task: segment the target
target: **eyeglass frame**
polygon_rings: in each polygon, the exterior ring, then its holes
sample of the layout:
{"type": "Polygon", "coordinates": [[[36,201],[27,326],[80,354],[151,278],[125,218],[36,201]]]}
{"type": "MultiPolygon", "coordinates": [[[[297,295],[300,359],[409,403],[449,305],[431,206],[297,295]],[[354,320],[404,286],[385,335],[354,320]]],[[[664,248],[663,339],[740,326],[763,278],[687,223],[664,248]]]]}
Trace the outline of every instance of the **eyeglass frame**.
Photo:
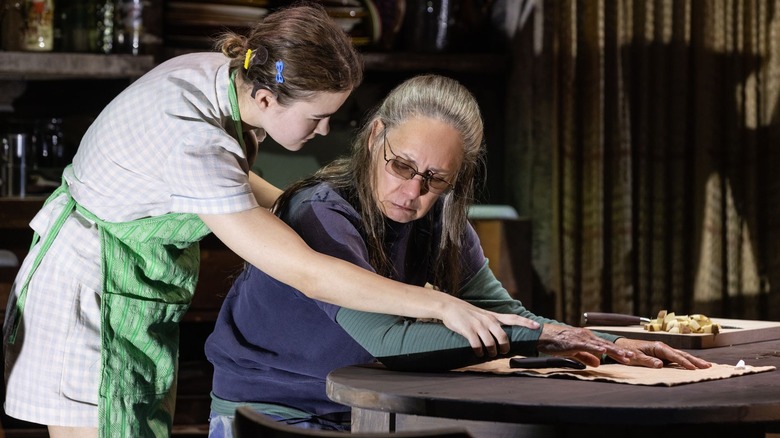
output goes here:
{"type": "Polygon", "coordinates": [[[417,166],[411,162],[407,162],[399,157],[392,149],[386,137],[387,129],[383,131],[383,157],[385,161],[385,170],[391,175],[409,181],[419,174],[423,179],[421,195],[425,195],[429,192],[439,195],[445,194],[454,189],[454,185],[441,177],[437,177],[435,172],[431,171],[430,169],[420,173],[417,166]],[[395,162],[409,169],[413,173],[408,178],[392,170],[393,166],[390,162],[395,162]],[[444,182],[447,186],[440,190],[433,188],[430,184],[431,180],[444,182]],[[387,149],[389,148],[394,158],[387,159],[387,149]]]}

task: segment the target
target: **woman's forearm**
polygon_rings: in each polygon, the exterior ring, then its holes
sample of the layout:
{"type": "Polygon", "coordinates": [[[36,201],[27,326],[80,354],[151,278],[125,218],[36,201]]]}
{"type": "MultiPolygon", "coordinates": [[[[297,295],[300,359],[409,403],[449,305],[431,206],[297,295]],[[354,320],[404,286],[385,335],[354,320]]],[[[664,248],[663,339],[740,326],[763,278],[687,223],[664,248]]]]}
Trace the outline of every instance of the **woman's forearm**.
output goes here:
{"type": "MultiPolygon", "coordinates": [[[[417,370],[450,369],[484,361],[487,359],[476,356],[464,339],[439,323],[417,321],[391,315],[362,312],[343,308],[338,311],[336,319],[340,326],[368,352],[390,367],[417,370]]],[[[504,326],[503,329],[510,339],[511,345],[508,354],[536,355],[536,343],[541,333],[541,329],[531,329],[515,326],[504,326]]]]}

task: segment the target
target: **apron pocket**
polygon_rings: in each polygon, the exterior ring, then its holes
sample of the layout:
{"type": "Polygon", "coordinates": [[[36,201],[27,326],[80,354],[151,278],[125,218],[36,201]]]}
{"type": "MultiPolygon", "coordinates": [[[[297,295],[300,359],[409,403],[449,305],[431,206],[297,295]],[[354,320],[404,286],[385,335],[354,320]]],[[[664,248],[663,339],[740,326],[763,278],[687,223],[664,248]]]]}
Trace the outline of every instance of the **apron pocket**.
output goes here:
{"type": "Polygon", "coordinates": [[[190,304],[175,304],[105,293],[102,294],[103,342],[103,383],[100,394],[110,397],[140,396],[165,394],[175,387],[176,369],[178,357],[179,333],[179,323],[190,304]]]}
{"type": "Polygon", "coordinates": [[[100,375],[100,357],[101,352],[100,337],[100,297],[96,291],[82,284],[76,284],[77,292],[73,306],[74,322],[71,326],[67,335],[64,355],[62,379],[60,387],[63,396],[73,400],[97,405],[98,401],[98,387],[100,375]]]}

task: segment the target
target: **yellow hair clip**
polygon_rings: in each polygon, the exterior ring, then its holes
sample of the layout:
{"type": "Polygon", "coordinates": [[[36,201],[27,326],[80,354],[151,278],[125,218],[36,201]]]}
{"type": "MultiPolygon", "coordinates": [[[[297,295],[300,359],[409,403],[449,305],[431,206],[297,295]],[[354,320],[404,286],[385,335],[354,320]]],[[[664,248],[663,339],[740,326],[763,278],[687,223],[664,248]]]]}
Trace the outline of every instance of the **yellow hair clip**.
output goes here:
{"type": "Polygon", "coordinates": [[[247,49],[247,50],[244,63],[244,69],[247,70],[248,70],[250,63],[252,52],[252,50],[251,49],[247,49]]]}

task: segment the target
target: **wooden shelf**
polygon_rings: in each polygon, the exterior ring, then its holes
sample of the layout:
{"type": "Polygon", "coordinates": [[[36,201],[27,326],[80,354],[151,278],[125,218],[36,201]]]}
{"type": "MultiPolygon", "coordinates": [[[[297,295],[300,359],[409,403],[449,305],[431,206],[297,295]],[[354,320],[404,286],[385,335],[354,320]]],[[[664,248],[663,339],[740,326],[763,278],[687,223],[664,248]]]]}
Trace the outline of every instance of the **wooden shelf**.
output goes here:
{"type": "MultiPolygon", "coordinates": [[[[443,71],[457,73],[469,73],[502,74],[509,70],[509,56],[499,53],[424,53],[402,52],[360,52],[363,57],[365,70],[369,72],[386,72],[443,71]]],[[[193,49],[167,48],[164,56],[168,58],[198,51],[193,49]]]]}
{"type": "MultiPolygon", "coordinates": [[[[108,55],[79,53],[0,52],[0,80],[59,80],[84,78],[89,79],[138,78],[156,65],[152,55],[135,56],[131,55],[108,55]]],[[[390,72],[438,70],[463,73],[501,74],[508,69],[508,56],[501,54],[488,53],[444,54],[409,53],[397,52],[389,53],[369,52],[363,54],[366,71],[390,72]]]]}
{"type": "Polygon", "coordinates": [[[390,53],[372,52],[362,53],[367,71],[384,72],[429,71],[434,70],[461,73],[502,74],[508,71],[509,65],[509,57],[503,54],[495,53],[417,53],[395,52],[390,53]]]}
{"type": "Polygon", "coordinates": [[[16,81],[33,80],[102,79],[138,78],[156,65],[153,56],[149,55],[134,56],[130,55],[109,55],[82,53],[46,53],[24,52],[0,52],[0,80],[12,80],[16,81]]]}

